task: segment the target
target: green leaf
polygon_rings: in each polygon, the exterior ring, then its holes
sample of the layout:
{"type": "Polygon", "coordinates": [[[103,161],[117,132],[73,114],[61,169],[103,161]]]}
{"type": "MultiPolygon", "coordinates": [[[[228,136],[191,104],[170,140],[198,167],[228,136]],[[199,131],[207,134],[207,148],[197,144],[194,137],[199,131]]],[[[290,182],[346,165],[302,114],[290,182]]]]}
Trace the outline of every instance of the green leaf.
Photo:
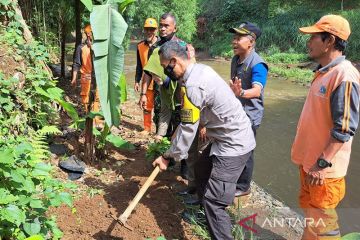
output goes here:
{"type": "Polygon", "coordinates": [[[95,137],[96,135],[96,137],[101,135],[101,133],[97,128],[93,127],[93,133],[95,137]]]}
{"type": "Polygon", "coordinates": [[[62,134],[62,132],[55,126],[45,126],[41,129],[37,131],[42,135],[47,135],[62,134]]]}
{"type": "Polygon", "coordinates": [[[14,224],[19,227],[21,223],[24,223],[25,221],[25,212],[24,212],[15,205],[9,205],[5,208],[0,209],[0,215],[1,219],[3,219],[14,224]]]}
{"type": "Polygon", "coordinates": [[[44,206],[41,200],[39,199],[34,199],[30,201],[30,207],[33,208],[44,208],[44,206]]]}
{"type": "Polygon", "coordinates": [[[11,149],[7,149],[5,150],[0,152],[0,163],[10,164],[14,163],[15,160],[14,159],[13,153],[11,149]]]}
{"type": "Polygon", "coordinates": [[[121,76],[119,80],[119,84],[121,93],[121,103],[123,103],[127,101],[127,88],[126,77],[124,73],[122,74],[121,75],[121,76]]]}
{"type": "Polygon", "coordinates": [[[31,152],[33,149],[32,145],[30,143],[24,142],[16,146],[15,151],[16,156],[19,156],[23,154],[31,152]]]}
{"type": "Polygon", "coordinates": [[[63,90],[57,87],[55,87],[47,89],[47,93],[48,93],[51,99],[59,101],[57,100],[60,100],[62,98],[63,90]]]}
{"type": "Polygon", "coordinates": [[[79,118],[77,111],[73,105],[71,103],[63,101],[64,100],[59,100],[58,102],[72,119],[73,121],[77,121],[79,118]]]}
{"type": "Polygon", "coordinates": [[[12,180],[18,183],[23,183],[25,180],[24,176],[19,173],[19,172],[15,170],[11,170],[11,176],[12,180]]]}
{"type": "Polygon", "coordinates": [[[114,134],[109,134],[106,138],[106,140],[112,144],[116,147],[120,148],[121,149],[130,150],[134,150],[135,148],[135,146],[127,141],[123,139],[119,136],[113,135],[114,134]]]}
{"type": "Polygon", "coordinates": [[[35,91],[39,94],[44,96],[48,98],[51,98],[49,94],[43,89],[39,87],[36,86],[35,89],[35,91]]]}
{"type": "Polygon", "coordinates": [[[341,236],[341,240],[360,240],[360,233],[354,232],[355,233],[350,233],[342,237],[341,236]]]}
{"type": "Polygon", "coordinates": [[[90,16],[90,20],[94,36],[94,41],[93,48],[95,56],[94,61],[94,65],[97,85],[99,90],[100,102],[106,123],[111,127],[112,125],[118,126],[120,122],[120,113],[119,109],[120,101],[120,94],[119,79],[123,70],[124,62],[124,51],[122,44],[128,26],[127,24],[119,12],[112,8],[110,4],[103,5],[95,5],[90,16]]]}
{"type": "Polygon", "coordinates": [[[25,239],[26,240],[44,240],[44,238],[40,235],[34,235],[32,236],[31,236],[25,239]]]}
{"type": "Polygon", "coordinates": [[[17,203],[18,206],[24,206],[28,204],[32,199],[31,197],[24,195],[19,195],[19,199],[17,203]]]}
{"type": "Polygon", "coordinates": [[[35,191],[35,185],[33,181],[29,178],[26,178],[24,182],[23,181],[23,186],[22,190],[27,191],[25,192],[30,192],[30,193],[35,191]]]}
{"type": "Polygon", "coordinates": [[[156,239],[157,240],[166,240],[166,238],[162,236],[161,236],[156,239]]]}
{"type": "Polygon", "coordinates": [[[35,223],[24,223],[23,226],[24,230],[27,234],[32,235],[39,233],[41,229],[41,227],[40,223],[33,222],[35,223]]]}
{"type": "Polygon", "coordinates": [[[124,12],[129,5],[137,1],[135,0],[125,0],[123,1],[122,1],[119,7],[119,11],[122,13],[124,13],[124,12]]]}
{"type": "Polygon", "coordinates": [[[92,118],[93,119],[98,116],[100,117],[104,117],[103,113],[102,112],[98,112],[92,111],[91,112],[90,111],[86,117],[92,118]]]}
{"type": "Polygon", "coordinates": [[[66,204],[70,207],[72,207],[73,202],[72,199],[71,195],[67,192],[61,192],[59,195],[60,198],[62,202],[66,204]]]}
{"type": "Polygon", "coordinates": [[[62,239],[60,238],[64,235],[63,234],[59,228],[57,227],[56,223],[56,219],[53,215],[51,218],[51,219],[46,221],[46,226],[47,224],[50,228],[53,234],[52,240],[53,238],[53,240],[62,239]]]}
{"type": "Polygon", "coordinates": [[[51,205],[55,207],[57,207],[64,203],[69,206],[72,207],[72,198],[70,194],[66,192],[62,192],[58,194],[51,194],[52,198],[50,200],[51,205]]]}
{"type": "Polygon", "coordinates": [[[90,12],[92,12],[93,8],[93,5],[92,0],[81,0],[81,1],[90,12]]]}
{"type": "Polygon", "coordinates": [[[33,176],[48,176],[50,171],[51,171],[52,168],[50,164],[46,164],[46,163],[41,162],[36,164],[32,173],[33,176]]]}
{"type": "Polygon", "coordinates": [[[18,200],[18,197],[11,194],[8,190],[1,188],[0,189],[0,205],[5,204],[7,204],[18,200]]]}

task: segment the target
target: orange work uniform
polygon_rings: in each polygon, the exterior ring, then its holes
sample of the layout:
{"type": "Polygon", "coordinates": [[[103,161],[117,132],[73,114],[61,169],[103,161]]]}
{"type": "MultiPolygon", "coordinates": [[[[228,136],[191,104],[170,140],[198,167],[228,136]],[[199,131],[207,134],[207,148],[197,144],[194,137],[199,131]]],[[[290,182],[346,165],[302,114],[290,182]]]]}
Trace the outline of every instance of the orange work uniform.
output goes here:
{"type": "MultiPolygon", "coordinates": [[[[89,98],[91,87],[91,77],[93,73],[92,72],[93,68],[91,58],[91,49],[85,42],[77,47],[74,58],[73,69],[75,71],[80,71],[81,75],[81,81],[80,79],[81,86],[81,90],[80,94],[81,98],[81,102],[85,105],[85,109],[87,113],[88,111],[87,106],[89,102],[89,98]]],[[[99,106],[100,108],[98,89],[96,89],[96,92],[94,102],[92,108],[93,111],[99,111],[99,106]]]]}
{"type": "Polygon", "coordinates": [[[340,233],[335,208],[343,198],[345,194],[345,177],[349,163],[351,150],[352,140],[358,125],[359,117],[359,83],[360,77],[359,73],[351,63],[345,59],[345,55],[337,58],[327,65],[317,70],[308,93],[297,127],[297,131],[291,152],[291,160],[300,167],[300,180],[301,186],[299,198],[300,207],[304,210],[305,217],[311,219],[306,226],[304,230],[303,239],[340,239],[340,233]],[[335,139],[342,144],[341,148],[332,159],[325,159],[332,163],[332,166],[326,169],[325,181],[323,185],[311,185],[305,181],[306,176],[309,171],[317,162],[317,161],[332,140],[335,139]]]}
{"type": "MultiPolygon", "coordinates": [[[[152,50],[149,44],[145,41],[141,41],[137,46],[137,62],[135,80],[139,84],[141,80],[143,75],[143,69],[147,62],[152,52],[152,50]]],[[[146,108],[145,108],[143,112],[144,120],[144,130],[149,132],[151,131],[152,119],[152,111],[154,107],[154,82],[152,79],[151,81],[146,92],[147,102],[146,108]]]]}

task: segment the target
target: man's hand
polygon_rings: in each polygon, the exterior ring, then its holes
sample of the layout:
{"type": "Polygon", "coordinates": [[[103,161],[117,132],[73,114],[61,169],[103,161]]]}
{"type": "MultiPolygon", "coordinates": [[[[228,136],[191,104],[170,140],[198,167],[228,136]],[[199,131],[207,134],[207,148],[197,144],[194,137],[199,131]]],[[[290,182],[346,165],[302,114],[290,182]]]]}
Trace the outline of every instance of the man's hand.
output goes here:
{"type": "Polygon", "coordinates": [[[140,108],[143,110],[145,110],[147,105],[147,96],[145,95],[141,95],[140,99],[138,105],[139,103],[140,108]]]}
{"type": "Polygon", "coordinates": [[[135,82],[134,86],[134,90],[137,92],[141,91],[140,90],[140,83],[139,82],[135,82]]]}
{"type": "Polygon", "coordinates": [[[71,85],[71,86],[75,87],[76,85],[76,81],[77,83],[76,78],[74,78],[73,80],[72,78],[71,85]]]}
{"type": "Polygon", "coordinates": [[[167,160],[161,156],[159,157],[155,160],[154,160],[152,164],[154,167],[159,166],[159,167],[161,171],[165,171],[166,170],[168,166],[170,161],[167,160]]]}
{"type": "Polygon", "coordinates": [[[305,181],[307,184],[314,185],[323,185],[324,183],[325,177],[326,172],[327,174],[328,168],[326,168],[322,169],[317,166],[317,163],[315,163],[310,169],[306,177],[305,181]]]}
{"type": "Polygon", "coordinates": [[[199,137],[200,139],[204,144],[207,140],[206,131],[206,128],[205,127],[201,127],[199,131],[199,137]]]}
{"type": "Polygon", "coordinates": [[[155,142],[159,143],[163,138],[163,137],[159,135],[155,135],[154,138],[155,142]]]}
{"type": "Polygon", "coordinates": [[[238,77],[235,77],[234,80],[231,80],[229,81],[230,87],[234,93],[235,95],[236,96],[240,96],[242,91],[242,86],[241,79],[238,79],[238,77]]]}

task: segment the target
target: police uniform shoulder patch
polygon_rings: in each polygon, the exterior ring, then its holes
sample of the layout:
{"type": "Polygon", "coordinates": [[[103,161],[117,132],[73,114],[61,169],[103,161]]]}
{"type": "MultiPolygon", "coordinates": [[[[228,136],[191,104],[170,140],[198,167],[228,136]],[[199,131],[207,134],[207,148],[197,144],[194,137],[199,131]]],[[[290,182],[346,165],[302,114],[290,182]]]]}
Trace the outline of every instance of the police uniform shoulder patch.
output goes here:
{"type": "Polygon", "coordinates": [[[197,122],[199,120],[200,116],[200,109],[193,104],[188,98],[186,93],[186,89],[185,87],[181,87],[181,112],[180,114],[182,123],[189,123],[193,124],[197,122]]]}

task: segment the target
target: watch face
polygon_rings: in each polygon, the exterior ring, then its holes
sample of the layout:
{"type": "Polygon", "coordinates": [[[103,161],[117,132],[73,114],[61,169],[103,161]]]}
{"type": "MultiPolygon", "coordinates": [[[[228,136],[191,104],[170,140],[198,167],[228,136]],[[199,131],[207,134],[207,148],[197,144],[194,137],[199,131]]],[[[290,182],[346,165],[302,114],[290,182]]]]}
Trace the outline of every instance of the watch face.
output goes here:
{"type": "Polygon", "coordinates": [[[328,162],[327,161],[323,159],[319,159],[318,162],[318,166],[321,168],[326,168],[328,166],[328,162]]]}

